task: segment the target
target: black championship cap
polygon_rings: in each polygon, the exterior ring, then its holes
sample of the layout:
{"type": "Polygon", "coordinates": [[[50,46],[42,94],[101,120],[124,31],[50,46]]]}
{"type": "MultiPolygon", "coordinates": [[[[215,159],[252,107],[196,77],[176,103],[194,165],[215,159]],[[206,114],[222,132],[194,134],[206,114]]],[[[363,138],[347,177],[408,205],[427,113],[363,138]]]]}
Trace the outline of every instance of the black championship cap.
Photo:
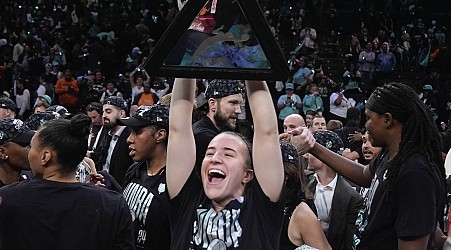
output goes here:
{"type": "Polygon", "coordinates": [[[47,108],[46,112],[55,112],[59,114],[61,118],[68,119],[73,115],[64,107],[59,105],[53,105],[48,108],[47,108]]]}
{"type": "Polygon", "coordinates": [[[328,149],[336,153],[341,155],[342,152],[344,148],[344,145],[341,139],[335,132],[327,130],[320,130],[316,132],[313,135],[317,142],[328,149]]]}
{"type": "Polygon", "coordinates": [[[103,105],[108,104],[108,105],[112,105],[124,110],[127,110],[127,104],[125,100],[123,98],[115,96],[110,96],[103,101],[103,105]]]}
{"type": "Polygon", "coordinates": [[[0,119],[0,146],[8,142],[13,142],[25,147],[26,146],[30,145],[30,141],[34,134],[34,131],[32,130],[19,119],[0,119]]]}
{"type": "Polygon", "coordinates": [[[279,142],[282,154],[282,158],[283,162],[286,162],[291,163],[297,166],[299,164],[298,160],[298,154],[296,149],[294,145],[293,145],[289,142],[285,140],[282,140],[279,142]]]}
{"type": "Polygon", "coordinates": [[[137,109],[135,114],[131,117],[121,118],[118,123],[129,127],[142,127],[152,125],[159,125],[167,128],[169,125],[169,106],[165,105],[157,104],[149,106],[141,106],[137,109]]]}
{"type": "Polygon", "coordinates": [[[4,98],[0,98],[0,108],[9,109],[13,111],[15,111],[16,107],[15,103],[10,99],[8,98],[2,97],[4,98]]]}
{"type": "Polygon", "coordinates": [[[236,80],[215,79],[215,80],[210,81],[205,92],[206,99],[213,98],[217,99],[223,97],[240,93],[242,93],[243,85],[241,81],[237,80],[236,80]]]}
{"type": "Polygon", "coordinates": [[[59,113],[51,111],[46,111],[44,112],[38,112],[33,114],[29,117],[26,119],[24,123],[31,129],[34,130],[38,130],[40,126],[44,125],[46,122],[52,120],[61,118],[61,116],[59,113]]]}

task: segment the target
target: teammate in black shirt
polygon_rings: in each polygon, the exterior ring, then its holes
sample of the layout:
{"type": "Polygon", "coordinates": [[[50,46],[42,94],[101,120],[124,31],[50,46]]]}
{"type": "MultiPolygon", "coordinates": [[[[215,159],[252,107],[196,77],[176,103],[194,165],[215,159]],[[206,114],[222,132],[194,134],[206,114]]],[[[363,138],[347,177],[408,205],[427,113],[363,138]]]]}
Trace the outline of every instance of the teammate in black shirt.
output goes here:
{"type": "Polygon", "coordinates": [[[0,228],[2,249],[134,249],[132,234],[132,227],[129,209],[124,199],[120,193],[97,187],[91,184],[79,183],[75,176],[76,167],[82,160],[86,153],[90,121],[89,117],[83,114],[74,116],[71,120],[60,119],[47,122],[38,130],[31,141],[31,147],[28,157],[33,174],[41,179],[19,182],[0,189],[1,204],[0,209],[0,228]]]}
{"type": "MultiPolygon", "coordinates": [[[[358,249],[431,249],[438,220],[443,209],[445,194],[445,173],[441,156],[441,145],[438,131],[434,123],[430,109],[421,102],[414,90],[407,86],[399,83],[390,83],[376,89],[367,101],[365,113],[367,118],[366,125],[372,145],[378,147],[385,147],[381,154],[367,166],[363,166],[333,153],[317,143],[310,151],[315,156],[342,175],[360,186],[370,188],[365,198],[364,205],[356,220],[357,231],[354,238],[354,243],[358,249]]],[[[302,140],[305,135],[292,137],[302,140]]]]}
{"type": "Polygon", "coordinates": [[[278,249],[282,222],[284,203],[283,198],[284,172],[278,139],[276,115],[266,83],[261,81],[246,81],[246,87],[255,126],[255,133],[252,150],[249,144],[237,133],[225,132],[218,135],[210,142],[201,169],[200,178],[194,168],[196,157],[196,150],[193,133],[190,127],[196,80],[176,79],[173,91],[170,113],[170,129],[168,146],[167,171],[171,233],[171,249],[278,249]]]}
{"type": "Polygon", "coordinates": [[[125,176],[123,194],[129,206],[134,227],[134,232],[136,248],[141,249],[169,249],[170,245],[170,236],[166,184],[166,154],[168,130],[169,108],[164,105],[157,104],[150,106],[140,106],[132,118],[122,118],[119,122],[131,129],[131,133],[127,139],[127,143],[129,144],[130,154],[135,162],[128,170],[125,176]]]}

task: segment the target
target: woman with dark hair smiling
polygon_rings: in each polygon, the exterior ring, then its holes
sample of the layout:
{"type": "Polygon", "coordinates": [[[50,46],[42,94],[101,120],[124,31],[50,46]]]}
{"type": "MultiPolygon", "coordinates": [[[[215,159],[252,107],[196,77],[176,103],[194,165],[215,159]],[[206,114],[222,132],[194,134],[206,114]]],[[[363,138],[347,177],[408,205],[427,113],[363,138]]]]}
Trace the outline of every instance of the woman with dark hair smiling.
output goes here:
{"type": "Polygon", "coordinates": [[[32,139],[30,151],[28,157],[33,174],[41,178],[30,181],[24,181],[10,185],[0,190],[1,203],[0,207],[1,247],[5,249],[133,249],[132,228],[129,209],[121,194],[89,184],[79,183],[75,176],[76,167],[83,159],[87,150],[87,139],[89,132],[90,118],[83,114],[74,116],[71,120],[59,119],[50,121],[41,126],[32,139]]]}

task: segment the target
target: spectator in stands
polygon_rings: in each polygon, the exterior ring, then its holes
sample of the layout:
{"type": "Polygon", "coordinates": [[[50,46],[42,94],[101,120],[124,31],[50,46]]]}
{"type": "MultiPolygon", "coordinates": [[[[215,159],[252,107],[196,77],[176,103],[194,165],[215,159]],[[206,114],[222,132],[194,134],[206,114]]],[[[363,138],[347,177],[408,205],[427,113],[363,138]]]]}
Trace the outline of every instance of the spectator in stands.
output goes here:
{"type": "Polygon", "coordinates": [[[88,150],[92,151],[95,144],[96,138],[97,140],[97,135],[101,129],[103,123],[102,119],[103,113],[103,107],[101,103],[95,102],[91,102],[86,108],[86,113],[91,120],[90,133],[88,140],[88,150]]]}
{"type": "Polygon", "coordinates": [[[280,109],[278,119],[279,117],[279,126],[280,132],[282,131],[281,127],[282,127],[284,119],[289,115],[294,114],[299,114],[299,111],[302,107],[302,101],[300,97],[298,95],[294,94],[294,85],[291,83],[286,83],[285,85],[285,89],[286,93],[280,96],[277,102],[277,108],[280,109]]]}
{"type": "Polygon", "coordinates": [[[360,158],[362,153],[361,150],[363,129],[360,128],[360,124],[361,114],[360,109],[354,107],[350,107],[347,111],[347,122],[344,127],[335,131],[343,142],[344,148],[349,150],[346,155],[342,154],[347,158],[352,160],[356,160],[360,158]]]}
{"type": "Polygon", "coordinates": [[[106,85],[105,83],[105,79],[101,71],[96,71],[94,74],[93,85],[93,89],[95,90],[101,95],[104,93],[106,85]]]}
{"type": "Polygon", "coordinates": [[[49,78],[47,75],[43,74],[39,77],[39,86],[37,90],[36,91],[37,96],[34,106],[39,102],[39,98],[45,95],[49,97],[50,98],[50,102],[47,104],[51,105],[51,101],[54,97],[54,85],[49,82],[49,78]]]}
{"type": "MultiPolygon", "coordinates": [[[[375,58],[377,58],[377,57],[381,52],[381,47],[379,43],[377,42],[373,42],[372,45],[372,50],[375,54],[375,58]]],[[[376,64],[376,61],[375,62],[376,64]]]]}
{"type": "Polygon", "coordinates": [[[298,71],[293,75],[293,83],[295,87],[296,91],[300,92],[302,88],[303,88],[312,81],[313,77],[313,73],[309,67],[308,66],[307,57],[303,56],[298,60],[300,61],[299,65],[300,67],[298,71]]]}
{"type": "Polygon", "coordinates": [[[360,44],[363,45],[368,45],[366,44],[371,43],[369,32],[367,27],[365,26],[364,25],[361,29],[360,33],[357,36],[358,39],[360,44]]]}
{"type": "Polygon", "coordinates": [[[30,104],[31,100],[30,91],[28,90],[28,86],[26,86],[27,82],[25,79],[17,79],[16,82],[16,89],[15,94],[16,92],[15,100],[16,98],[16,104],[18,111],[17,117],[20,119],[25,120],[31,113],[30,108],[30,104]]]}
{"type": "MultiPolygon", "coordinates": [[[[309,162],[308,169],[315,172],[315,178],[307,185],[311,192],[315,194],[314,201],[318,215],[318,219],[330,245],[334,249],[345,249],[352,250],[354,245],[353,240],[354,232],[356,228],[355,223],[359,209],[361,208],[363,201],[362,197],[354,190],[346,180],[329,167],[323,162],[311,154],[308,153],[303,156],[307,157],[309,162]]],[[[322,130],[313,133],[316,142],[327,148],[334,153],[339,154],[343,151],[343,143],[336,133],[332,131],[322,130]]]]}
{"type": "Polygon", "coordinates": [[[142,60],[142,52],[139,47],[134,47],[131,52],[131,53],[128,58],[132,59],[135,66],[135,67],[139,67],[138,66],[142,60]]]}
{"type": "Polygon", "coordinates": [[[78,83],[80,91],[78,97],[79,103],[82,107],[86,107],[88,105],[93,102],[99,102],[101,96],[97,90],[95,90],[93,85],[94,83],[94,79],[95,77],[93,73],[88,71],[86,75],[82,77],[78,83]]]}
{"type": "Polygon", "coordinates": [[[318,115],[315,111],[311,110],[310,110],[305,113],[305,120],[306,126],[310,128],[312,125],[313,118],[317,115],[318,115]]]}
{"type": "Polygon", "coordinates": [[[389,46],[388,42],[384,42],[382,45],[381,49],[381,53],[377,56],[376,61],[376,66],[378,70],[379,74],[378,84],[380,84],[390,80],[392,76],[392,72],[395,70],[396,64],[397,63],[396,58],[393,53],[389,51],[389,46]]]}
{"type": "Polygon", "coordinates": [[[51,106],[49,105],[45,102],[39,102],[34,106],[34,110],[33,113],[44,112],[51,106]]]}
{"type": "Polygon", "coordinates": [[[367,43],[364,51],[360,52],[359,57],[359,71],[361,75],[362,85],[363,90],[366,92],[371,92],[373,88],[373,73],[375,69],[375,64],[376,56],[374,52],[372,50],[372,43],[367,43]]]}
{"type": "Polygon", "coordinates": [[[327,130],[327,126],[326,119],[322,116],[317,114],[317,115],[314,116],[312,120],[312,124],[310,127],[311,132],[314,133],[317,131],[322,130],[327,130]]]}
{"type": "Polygon", "coordinates": [[[307,55],[311,54],[314,49],[315,41],[317,38],[317,34],[315,29],[307,25],[306,27],[302,29],[299,36],[300,36],[300,40],[303,45],[302,49],[301,47],[302,54],[307,55]]]}
{"type": "Polygon", "coordinates": [[[291,131],[297,128],[306,126],[304,119],[301,115],[297,114],[290,114],[292,115],[288,115],[284,120],[283,125],[283,129],[284,133],[290,132],[291,131]]]}
{"type": "Polygon", "coordinates": [[[349,48],[345,57],[347,57],[348,61],[353,63],[357,63],[359,59],[359,55],[361,51],[361,47],[360,43],[358,39],[354,34],[353,36],[352,34],[350,43],[349,48]]]}
{"type": "Polygon", "coordinates": [[[349,99],[344,96],[344,90],[340,84],[334,84],[336,85],[332,85],[332,93],[330,97],[330,108],[329,119],[327,120],[339,120],[344,124],[346,124],[346,115],[348,108],[354,106],[356,102],[350,99],[349,99]]]}
{"type": "Polygon", "coordinates": [[[362,136],[362,151],[365,162],[365,165],[369,164],[372,160],[376,158],[381,152],[382,148],[380,147],[375,147],[373,146],[371,141],[372,139],[368,131],[366,131],[362,136]]]}
{"type": "Polygon", "coordinates": [[[15,113],[17,108],[15,103],[10,99],[5,97],[1,97],[3,98],[0,98],[0,119],[8,118],[13,119],[15,118],[15,113]]]}
{"type": "Polygon", "coordinates": [[[116,84],[112,81],[114,80],[109,80],[111,81],[107,81],[106,88],[106,89],[103,93],[100,99],[100,101],[102,104],[104,100],[111,96],[116,96],[122,98],[123,98],[123,96],[121,92],[120,93],[116,87],[116,84]]]}
{"type": "Polygon", "coordinates": [[[38,95],[37,102],[38,103],[44,103],[50,106],[52,102],[52,100],[49,96],[44,94],[45,95],[39,96],[38,95]]]}
{"type": "Polygon", "coordinates": [[[138,107],[141,106],[149,106],[157,103],[159,99],[159,98],[156,94],[151,92],[151,87],[149,83],[144,83],[144,85],[143,87],[144,91],[135,96],[134,101],[132,104],[132,108],[134,106],[138,107]]]}
{"type": "Polygon", "coordinates": [[[323,103],[322,99],[318,91],[316,84],[309,84],[307,87],[307,93],[302,102],[303,113],[306,114],[308,110],[312,110],[314,111],[320,115],[322,115],[323,109],[324,111],[323,103]]]}
{"type": "Polygon", "coordinates": [[[423,86],[422,91],[419,96],[420,100],[427,106],[436,114],[437,110],[437,102],[436,97],[434,94],[432,86],[428,84],[427,84],[423,86]]]}
{"type": "Polygon", "coordinates": [[[132,71],[129,78],[130,80],[131,92],[131,96],[132,98],[131,103],[134,103],[135,101],[135,97],[139,94],[145,91],[144,90],[143,84],[148,83],[149,84],[151,79],[147,72],[143,69],[139,68],[134,68],[136,69],[132,71]],[[136,76],[136,81],[135,79],[135,75],[138,71],[142,73],[141,75],[136,76]],[[143,76],[142,74],[144,74],[146,76],[146,80],[144,82],[143,76]]]}
{"type": "Polygon", "coordinates": [[[343,127],[343,123],[342,125],[341,121],[337,120],[329,120],[327,123],[326,128],[327,126],[327,130],[334,131],[338,130],[336,129],[341,129],[343,127]]]}
{"type": "Polygon", "coordinates": [[[299,63],[300,63],[299,59],[296,58],[296,51],[291,51],[290,54],[290,58],[287,63],[290,69],[290,75],[294,75],[293,74],[298,71],[299,67],[299,63]]]}
{"type": "Polygon", "coordinates": [[[59,96],[59,101],[60,105],[66,107],[69,111],[73,113],[75,110],[78,103],[78,97],[79,89],[77,80],[72,77],[72,72],[68,68],[65,72],[64,78],[63,78],[59,80],[58,81],[56,85],[55,91],[59,96]]]}
{"type": "Polygon", "coordinates": [[[344,89],[349,92],[354,92],[359,90],[359,84],[361,80],[361,75],[360,71],[356,68],[356,64],[352,62],[351,61],[348,66],[346,71],[343,74],[344,89]]]}
{"type": "Polygon", "coordinates": [[[54,74],[52,73],[53,67],[52,63],[46,63],[45,66],[45,71],[42,76],[46,75],[45,76],[48,78],[43,80],[47,80],[47,81],[50,85],[55,86],[58,79],[58,77],[54,74]]]}
{"type": "Polygon", "coordinates": [[[166,79],[156,79],[153,83],[151,87],[151,92],[157,95],[158,98],[160,98],[165,95],[166,95],[169,90],[170,86],[167,81],[166,79]]]}

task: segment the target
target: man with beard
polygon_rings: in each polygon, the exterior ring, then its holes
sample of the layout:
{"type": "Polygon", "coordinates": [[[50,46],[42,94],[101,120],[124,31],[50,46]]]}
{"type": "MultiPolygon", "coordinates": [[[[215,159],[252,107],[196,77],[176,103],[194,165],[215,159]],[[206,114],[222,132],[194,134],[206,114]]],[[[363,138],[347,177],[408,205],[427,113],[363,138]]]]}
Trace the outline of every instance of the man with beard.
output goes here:
{"type": "Polygon", "coordinates": [[[218,133],[225,131],[235,131],[237,118],[241,111],[240,105],[243,100],[242,91],[242,85],[241,81],[235,80],[228,80],[216,79],[211,81],[210,81],[205,92],[205,96],[207,100],[208,108],[208,113],[193,125],[193,131],[196,144],[196,167],[200,167],[209,143],[218,133]]]}
{"type": "Polygon", "coordinates": [[[104,170],[114,177],[117,182],[122,185],[125,174],[128,168],[133,162],[133,161],[129,154],[128,145],[126,141],[130,133],[130,129],[124,126],[119,126],[116,120],[126,117],[127,106],[124,99],[116,96],[110,96],[103,103],[103,113],[102,117],[103,123],[101,130],[98,134],[95,145],[90,156],[94,161],[98,171],[104,170]]]}

